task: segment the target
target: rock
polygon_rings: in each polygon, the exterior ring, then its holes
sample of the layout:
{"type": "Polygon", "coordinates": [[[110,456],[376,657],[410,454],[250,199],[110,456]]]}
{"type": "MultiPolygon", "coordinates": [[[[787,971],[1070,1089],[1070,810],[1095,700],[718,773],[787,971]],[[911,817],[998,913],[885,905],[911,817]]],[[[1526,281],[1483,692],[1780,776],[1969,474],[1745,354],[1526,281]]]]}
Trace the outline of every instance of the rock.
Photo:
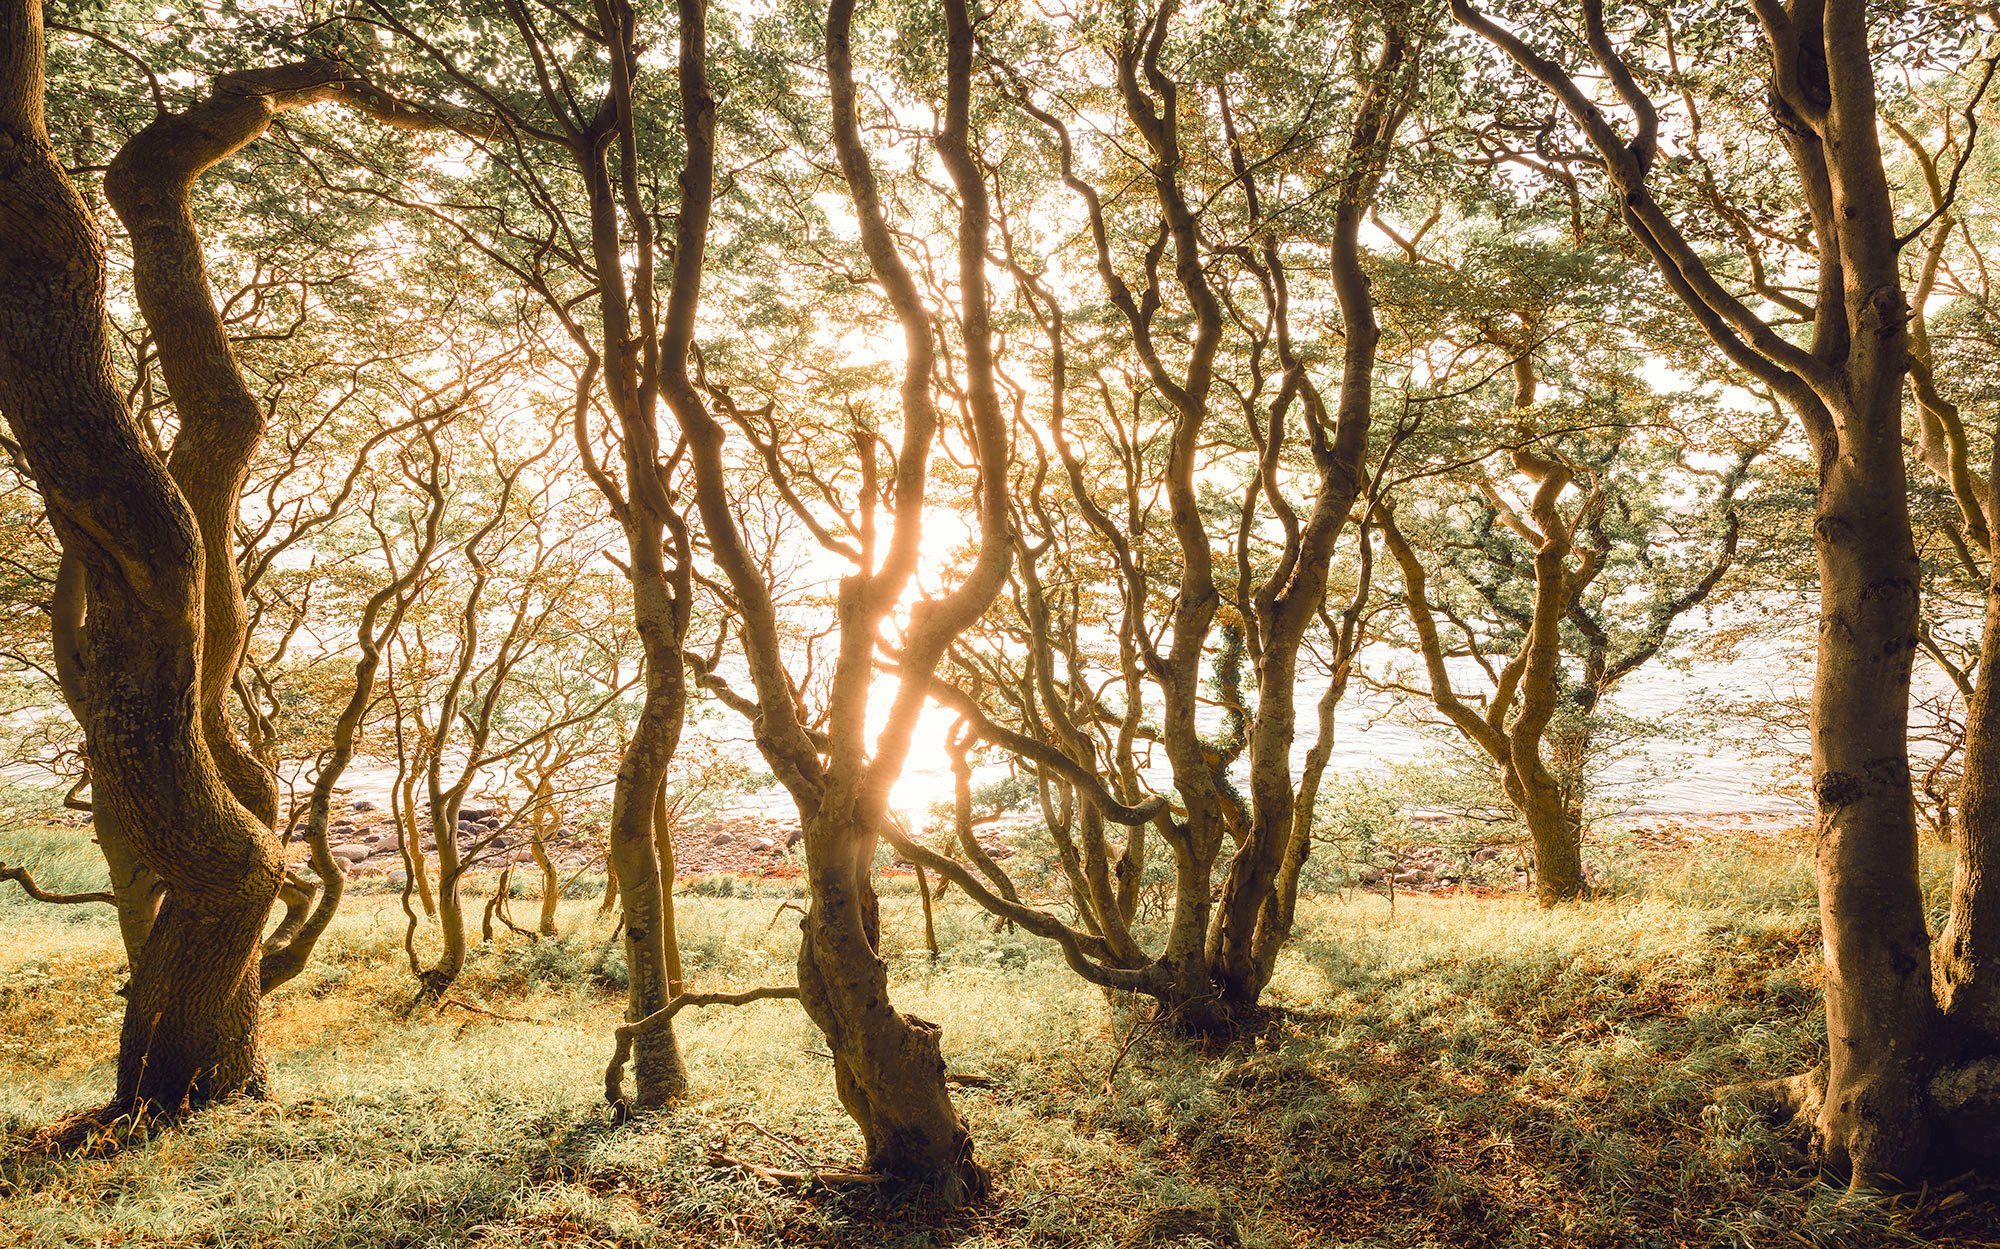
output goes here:
{"type": "Polygon", "coordinates": [[[495,816],[499,813],[496,808],[489,806],[477,806],[475,807],[462,807],[459,813],[460,822],[472,821],[479,822],[495,816]]]}
{"type": "Polygon", "coordinates": [[[377,803],[364,799],[356,799],[349,804],[350,810],[357,812],[371,812],[377,810],[377,803]]]}
{"type": "Polygon", "coordinates": [[[331,848],[331,853],[333,857],[349,864],[355,863],[370,857],[372,850],[368,847],[353,845],[342,845],[331,848]]]}
{"type": "Polygon", "coordinates": [[[1381,869],[1371,866],[1364,866],[1356,873],[1356,880],[1365,885],[1373,885],[1381,883],[1384,878],[1384,874],[1381,869]]]}

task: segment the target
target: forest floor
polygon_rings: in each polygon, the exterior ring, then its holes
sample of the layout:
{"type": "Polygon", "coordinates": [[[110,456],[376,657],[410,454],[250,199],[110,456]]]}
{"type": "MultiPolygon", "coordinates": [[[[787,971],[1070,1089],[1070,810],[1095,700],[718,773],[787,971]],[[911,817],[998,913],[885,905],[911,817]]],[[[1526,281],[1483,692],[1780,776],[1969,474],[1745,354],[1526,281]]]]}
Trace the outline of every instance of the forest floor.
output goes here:
{"type": "MultiPolygon", "coordinates": [[[[939,910],[940,958],[926,955],[915,899],[898,891],[884,901],[887,955],[898,1006],[942,1023],[959,1102],[998,1187],[985,1206],[944,1215],[865,1191],[790,1191],[712,1161],[712,1150],[782,1168],[855,1162],[860,1142],[836,1101],[820,1038],[792,1002],[694,1012],[679,1031],[695,1091],[680,1109],[613,1128],[599,1099],[624,966],[586,879],[563,908],[561,937],[482,945],[446,1008],[406,1012],[412,993],[395,896],[361,889],[305,974],[266,1003],[270,1100],[230,1104],[109,1157],[0,1162],[0,1245],[89,1246],[1290,1246],[1415,1249],[1470,1246],[2000,1246],[1995,1190],[1954,1183],[1893,1199],[1854,1197],[1817,1181],[1791,1139],[1710,1098],[1716,1086],[1801,1069],[1820,1049],[1817,936],[1803,850],[1766,839],[1621,879],[1611,897],[1551,913],[1513,896],[1316,897],[1269,995],[1281,1011],[1262,1035],[1213,1053],[1174,1042],[1076,979],[1043,942],[1001,932],[955,897],[939,910]]],[[[39,907],[6,886],[0,916],[0,1134],[16,1135],[103,1097],[110,1085],[122,958],[102,907],[39,907]]],[[[798,916],[783,906],[790,883],[686,881],[678,904],[690,978],[705,988],[789,982],[798,916]]],[[[0,859],[34,864],[48,887],[88,887],[90,845],[71,831],[0,834],[0,859]]]]}

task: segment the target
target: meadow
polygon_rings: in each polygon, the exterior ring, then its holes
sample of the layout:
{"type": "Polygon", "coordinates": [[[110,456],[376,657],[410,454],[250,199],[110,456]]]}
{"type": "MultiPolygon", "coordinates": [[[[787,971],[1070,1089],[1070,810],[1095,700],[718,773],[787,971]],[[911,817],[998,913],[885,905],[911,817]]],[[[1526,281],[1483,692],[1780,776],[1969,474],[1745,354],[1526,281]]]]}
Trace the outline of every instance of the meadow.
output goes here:
{"type": "MultiPolygon", "coordinates": [[[[307,972],[266,1003],[270,1097],[236,1101],[125,1147],[51,1161],[10,1158],[0,1176],[0,1244],[30,1246],[1217,1246],[1430,1247],[2000,1245],[1990,1190],[1950,1184],[1892,1198],[1856,1196],[1818,1181],[1795,1140],[1713,1094],[1718,1087],[1805,1066],[1823,1044],[1810,870],[1799,846],[1761,844],[1621,875],[1606,898],[1547,911],[1523,897],[1315,896],[1269,997],[1279,1009],[1259,1035],[1215,1051],[1160,1036],[1137,1009],[1075,979],[1044,942],[1005,931],[954,895],[938,908],[940,956],[931,960],[908,881],[885,882],[884,945],[899,1006],[942,1024],[957,1096],[998,1188],[985,1205],[945,1214],[859,1186],[775,1183],[725,1159],[795,1172],[852,1167],[861,1143],[835,1098],[819,1036],[792,1002],[692,1012],[679,1030],[695,1092],[674,1110],[614,1127],[601,1100],[603,1066],[622,1003],[623,962],[589,877],[575,882],[558,938],[482,944],[446,1006],[413,1012],[396,896],[356,894],[307,972]]],[[[10,890],[0,904],[0,1126],[11,1138],[102,1097],[111,1080],[122,956],[104,908],[38,906],[10,890]]],[[[680,931],[693,985],[720,989],[789,979],[798,923],[782,885],[713,876],[681,883],[680,931]]],[[[46,887],[89,887],[95,850],[73,830],[10,832],[0,858],[33,863],[46,887]]]]}

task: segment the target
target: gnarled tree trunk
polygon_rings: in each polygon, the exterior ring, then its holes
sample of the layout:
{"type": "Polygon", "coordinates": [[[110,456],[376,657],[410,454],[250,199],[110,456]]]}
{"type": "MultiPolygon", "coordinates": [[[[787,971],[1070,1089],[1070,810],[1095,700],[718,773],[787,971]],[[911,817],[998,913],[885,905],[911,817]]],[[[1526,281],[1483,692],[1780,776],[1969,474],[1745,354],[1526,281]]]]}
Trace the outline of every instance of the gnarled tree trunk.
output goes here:
{"type": "Polygon", "coordinates": [[[202,716],[205,555],[198,519],[120,395],[107,334],[104,253],[94,224],[49,144],[43,113],[43,31],[38,0],[0,2],[0,402],[37,480],[64,549],[82,564],[86,603],[81,680],[83,720],[93,775],[93,798],[130,837],[137,858],[163,880],[168,892],[136,958],[121,1037],[114,1107],[169,1112],[261,1086],[256,962],[263,923],[283,874],[276,838],[233,794],[211,751],[202,716]]]}

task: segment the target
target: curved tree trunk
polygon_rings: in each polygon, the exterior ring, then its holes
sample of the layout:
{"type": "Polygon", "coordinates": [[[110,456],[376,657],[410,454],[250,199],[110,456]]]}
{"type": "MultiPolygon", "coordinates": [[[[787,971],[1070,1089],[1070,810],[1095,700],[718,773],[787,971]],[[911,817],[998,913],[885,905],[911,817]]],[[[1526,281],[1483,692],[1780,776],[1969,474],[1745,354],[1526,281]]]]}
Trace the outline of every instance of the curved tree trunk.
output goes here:
{"type": "MultiPolygon", "coordinates": [[[[259,1085],[257,958],[264,919],[283,879],[280,852],[254,785],[243,792],[261,811],[247,810],[215,755],[203,708],[212,670],[231,666],[235,650],[221,637],[221,662],[204,663],[209,622],[203,594],[215,561],[235,576],[229,543],[204,550],[202,516],[150,445],[118,391],[106,329],[103,252],[94,224],[49,146],[42,113],[42,26],[36,0],[0,3],[0,138],[9,155],[0,165],[0,402],[21,443],[65,550],[82,563],[87,623],[81,649],[83,722],[92,769],[94,802],[168,891],[134,962],[120,1047],[116,1105],[174,1111],[259,1085]]],[[[182,409],[182,438],[254,445],[258,430],[209,430],[211,413],[197,402],[182,409]]],[[[146,243],[137,263],[171,279],[177,262],[146,243]]],[[[195,155],[179,193],[208,162],[195,155]]],[[[224,140],[215,160],[247,140],[224,140]]],[[[161,117],[156,137],[181,119],[161,117]]]]}
{"type": "Polygon", "coordinates": [[[536,930],[538,936],[557,936],[557,910],[560,899],[561,883],[559,874],[542,837],[538,835],[531,841],[531,851],[541,878],[539,907],[536,930]]]}
{"type": "Polygon", "coordinates": [[[886,968],[878,954],[879,922],[877,899],[869,874],[876,839],[865,830],[849,827],[807,828],[812,905],[804,922],[799,959],[799,1000],[826,1038],[833,1056],[837,1095],[864,1135],[868,1168],[886,1176],[944,1185],[948,1201],[983,1196],[988,1178],[974,1160],[970,1135],[949,1099],[938,1025],[896,1010],[889,999],[886,968]]]}

